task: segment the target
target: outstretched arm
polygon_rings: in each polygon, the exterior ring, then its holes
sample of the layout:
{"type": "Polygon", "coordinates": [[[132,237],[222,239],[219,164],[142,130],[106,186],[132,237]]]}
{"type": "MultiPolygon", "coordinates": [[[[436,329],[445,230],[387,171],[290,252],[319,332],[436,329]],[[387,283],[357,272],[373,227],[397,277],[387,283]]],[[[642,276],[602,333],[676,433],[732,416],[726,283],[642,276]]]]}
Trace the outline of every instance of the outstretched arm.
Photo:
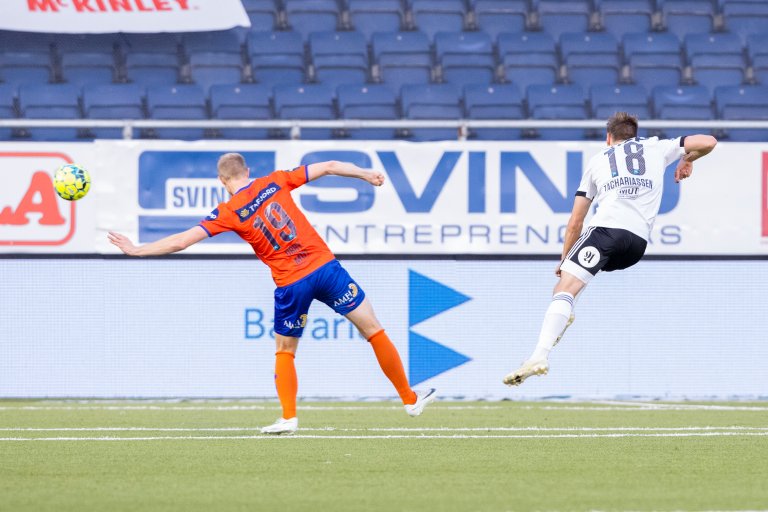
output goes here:
{"type": "Polygon", "coordinates": [[[350,163],[335,161],[327,161],[325,162],[313,163],[308,166],[308,181],[312,181],[326,175],[332,175],[355,178],[361,179],[370,183],[375,186],[381,186],[385,179],[384,175],[380,172],[369,169],[364,169],[350,163]]]}
{"type": "Polygon", "coordinates": [[[708,154],[713,150],[717,143],[715,137],[708,135],[693,135],[689,136],[686,136],[684,142],[684,148],[686,153],[681,159],[687,162],[692,162],[699,158],[708,154]]]}
{"type": "Polygon", "coordinates": [[[557,268],[555,273],[559,276],[560,272],[559,268],[561,263],[565,260],[566,256],[580,236],[583,228],[584,220],[589,210],[592,201],[584,196],[579,195],[575,197],[572,213],[569,219],[564,238],[564,243],[560,263],[557,268]]]}
{"type": "Polygon", "coordinates": [[[108,235],[109,241],[120,249],[121,251],[130,256],[151,256],[164,255],[180,251],[206,238],[207,234],[201,226],[196,226],[186,231],[181,232],[150,243],[139,246],[134,245],[130,239],[121,234],[110,231],[108,235]]]}

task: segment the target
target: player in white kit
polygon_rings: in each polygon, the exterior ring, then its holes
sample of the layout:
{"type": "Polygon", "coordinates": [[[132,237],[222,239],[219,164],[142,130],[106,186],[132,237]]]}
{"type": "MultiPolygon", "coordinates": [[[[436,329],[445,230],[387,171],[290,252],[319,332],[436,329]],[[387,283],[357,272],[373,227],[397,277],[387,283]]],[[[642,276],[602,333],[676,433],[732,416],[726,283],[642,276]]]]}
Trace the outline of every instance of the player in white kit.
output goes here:
{"type": "Polygon", "coordinates": [[[508,385],[519,385],[530,376],[547,374],[549,368],[548,357],[550,350],[559,342],[568,326],[574,321],[573,308],[575,298],[598,272],[626,269],[639,261],[644,254],[653,224],[661,203],[665,171],[668,165],[680,159],[675,172],[676,183],[690,176],[693,161],[709,153],[718,144],[714,137],[707,135],[694,135],[673,139],[637,138],[637,119],[622,111],[608,119],[606,140],[608,149],[594,156],[589,162],[578,189],[564,239],[562,257],[556,271],[560,279],[554,290],[553,299],[546,313],[535,350],[519,369],[506,376],[503,382],[508,385]],[[594,200],[599,208],[582,234],[583,222],[594,200]]]}

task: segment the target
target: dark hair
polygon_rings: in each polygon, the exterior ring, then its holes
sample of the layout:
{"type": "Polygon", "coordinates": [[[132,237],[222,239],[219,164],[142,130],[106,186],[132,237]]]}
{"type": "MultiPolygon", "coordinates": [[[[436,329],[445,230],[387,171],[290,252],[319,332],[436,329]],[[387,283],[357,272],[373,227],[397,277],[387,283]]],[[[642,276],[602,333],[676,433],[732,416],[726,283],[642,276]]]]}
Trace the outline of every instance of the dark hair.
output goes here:
{"type": "Polygon", "coordinates": [[[607,132],[612,136],[614,141],[621,141],[630,139],[637,136],[638,126],[637,118],[625,112],[617,112],[607,120],[607,132]]]}

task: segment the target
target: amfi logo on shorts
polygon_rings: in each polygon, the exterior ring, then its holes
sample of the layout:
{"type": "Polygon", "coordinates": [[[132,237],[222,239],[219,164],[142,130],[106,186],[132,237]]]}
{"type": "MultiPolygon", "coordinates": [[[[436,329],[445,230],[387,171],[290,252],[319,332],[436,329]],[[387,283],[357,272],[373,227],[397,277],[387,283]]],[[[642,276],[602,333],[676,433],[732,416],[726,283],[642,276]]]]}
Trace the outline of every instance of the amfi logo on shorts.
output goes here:
{"type": "Polygon", "coordinates": [[[358,288],[355,283],[350,283],[348,286],[348,290],[343,296],[339,298],[334,301],[333,306],[336,307],[348,304],[352,302],[359,292],[358,288]]]}

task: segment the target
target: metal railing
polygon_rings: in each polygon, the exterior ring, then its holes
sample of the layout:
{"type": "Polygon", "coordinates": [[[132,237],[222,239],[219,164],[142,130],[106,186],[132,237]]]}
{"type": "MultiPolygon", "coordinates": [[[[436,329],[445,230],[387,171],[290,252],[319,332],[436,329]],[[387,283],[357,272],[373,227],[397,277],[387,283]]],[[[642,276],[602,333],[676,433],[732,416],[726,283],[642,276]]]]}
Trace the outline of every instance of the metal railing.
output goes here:
{"type": "MultiPolygon", "coordinates": [[[[527,129],[575,128],[605,130],[605,120],[473,120],[469,119],[451,120],[266,120],[107,120],[74,119],[70,120],[54,119],[0,119],[0,128],[76,128],[80,129],[99,128],[122,128],[123,139],[132,139],[136,129],[174,128],[231,129],[279,129],[290,130],[290,139],[301,139],[301,130],[307,128],[345,129],[349,130],[368,128],[417,129],[422,128],[455,128],[457,132],[457,140],[465,140],[472,129],[491,128],[527,129]]],[[[644,129],[686,129],[709,130],[749,129],[768,129],[768,121],[686,120],[653,120],[640,120],[640,127],[644,129]]]]}

